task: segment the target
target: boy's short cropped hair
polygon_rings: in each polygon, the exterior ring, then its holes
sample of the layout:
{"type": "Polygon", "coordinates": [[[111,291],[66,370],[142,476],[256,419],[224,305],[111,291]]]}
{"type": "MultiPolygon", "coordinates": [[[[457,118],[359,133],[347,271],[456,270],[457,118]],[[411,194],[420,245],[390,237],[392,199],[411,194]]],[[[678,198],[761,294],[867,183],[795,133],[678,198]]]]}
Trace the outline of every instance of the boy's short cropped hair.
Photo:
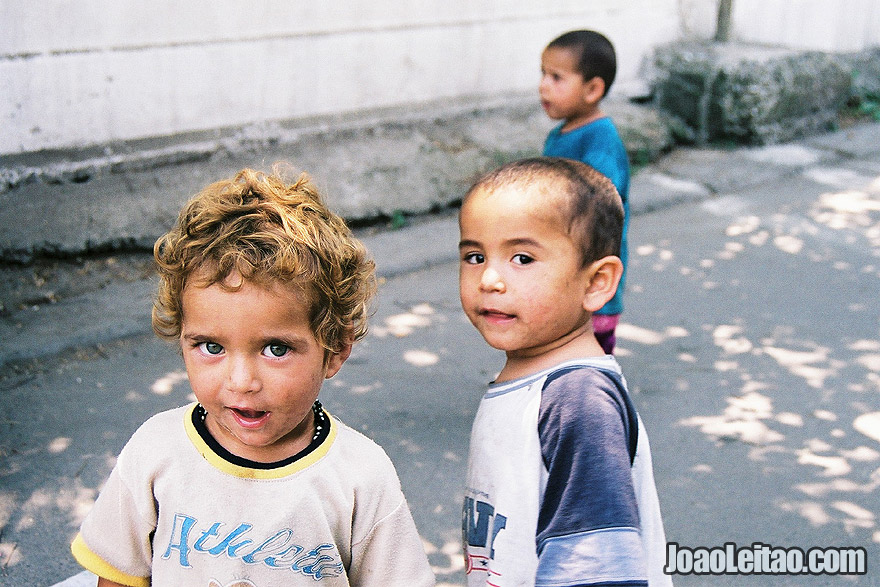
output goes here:
{"type": "Polygon", "coordinates": [[[181,335],[183,290],[193,276],[203,288],[215,284],[234,290],[241,285],[228,280],[231,276],[266,285],[278,283],[300,288],[311,307],[310,324],[313,334],[328,353],[337,353],[366,334],[369,303],[375,291],[374,264],[363,245],[354,237],[342,218],[329,210],[307,175],[303,174],[292,184],[285,183],[277,168],[271,175],[245,168],[233,178],[210,184],[190,200],[180,213],[176,225],[155,243],[154,251],[160,282],[152,313],[153,330],[161,337],[176,340],[181,335]]]}
{"type": "Polygon", "coordinates": [[[465,198],[478,191],[492,192],[498,189],[510,187],[530,187],[540,183],[546,184],[543,189],[554,194],[563,196],[568,205],[561,213],[563,220],[568,222],[567,230],[580,249],[581,260],[584,267],[597,260],[609,255],[620,256],[624,214],[621,198],[611,181],[593,168],[577,160],[554,157],[534,157],[511,162],[485,174],[468,191],[465,198]]]}
{"type": "Polygon", "coordinates": [[[605,92],[602,97],[607,94],[616,76],[616,52],[610,40],[600,33],[589,30],[576,30],[565,33],[549,43],[548,48],[560,48],[570,50],[575,54],[578,68],[585,82],[595,77],[601,78],[605,85],[605,92]]]}

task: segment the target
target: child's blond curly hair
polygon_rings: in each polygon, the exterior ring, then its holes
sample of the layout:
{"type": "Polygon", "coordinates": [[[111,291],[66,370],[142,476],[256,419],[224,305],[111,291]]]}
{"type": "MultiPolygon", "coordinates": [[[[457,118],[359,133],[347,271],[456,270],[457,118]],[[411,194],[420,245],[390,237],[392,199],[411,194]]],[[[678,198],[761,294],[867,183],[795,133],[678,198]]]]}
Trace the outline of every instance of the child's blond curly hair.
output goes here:
{"type": "Polygon", "coordinates": [[[153,330],[162,338],[178,340],[182,326],[182,293],[194,273],[198,273],[199,286],[219,285],[235,290],[236,286],[227,279],[231,276],[266,285],[279,283],[300,288],[311,304],[310,323],[312,333],[329,354],[336,353],[366,334],[369,303],[375,291],[374,262],[368,258],[366,249],[352,234],[343,219],[329,210],[307,175],[302,173],[293,185],[286,184],[277,169],[270,175],[250,169],[243,169],[233,178],[211,184],[191,199],[181,212],[174,228],[155,242],[154,250],[160,281],[152,313],[153,330]]]}

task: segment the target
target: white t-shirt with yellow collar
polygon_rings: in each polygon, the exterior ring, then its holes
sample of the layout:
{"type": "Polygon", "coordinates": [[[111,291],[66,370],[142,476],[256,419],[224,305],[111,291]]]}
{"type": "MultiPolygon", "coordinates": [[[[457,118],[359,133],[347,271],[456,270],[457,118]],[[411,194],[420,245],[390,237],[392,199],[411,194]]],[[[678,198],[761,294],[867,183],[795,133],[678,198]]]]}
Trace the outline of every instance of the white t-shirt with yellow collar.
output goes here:
{"type": "Polygon", "coordinates": [[[371,440],[327,415],[328,430],[294,461],[269,469],[254,468],[226,461],[198,431],[197,403],[155,415],[142,425],[124,447],[107,482],[71,547],[81,565],[98,575],[128,586],[205,586],[246,580],[256,587],[280,585],[408,587],[434,584],[434,579],[394,468],[384,451],[371,440]]]}

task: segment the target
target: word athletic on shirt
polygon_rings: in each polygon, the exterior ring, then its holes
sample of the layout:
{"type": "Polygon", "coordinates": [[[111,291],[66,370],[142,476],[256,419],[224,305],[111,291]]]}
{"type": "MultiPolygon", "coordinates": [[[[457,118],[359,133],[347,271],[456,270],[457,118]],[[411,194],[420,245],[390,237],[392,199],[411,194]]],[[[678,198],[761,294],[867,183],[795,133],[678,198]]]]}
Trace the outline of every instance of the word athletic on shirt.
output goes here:
{"type": "Polygon", "coordinates": [[[225,555],[230,558],[239,559],[248,564],[262,564],[272,568],[287,569],[318,579],[342,575],[345,569],[333,544],[321,544],[309,549],[305,546],[294,543],[294,532],[290,529],[282,529],[260,542],[246,537],[252,528],[250,524],[242,523],[221,538],[222,523],[218,522],[203,530],[198,530],[196,518],[182,514],[175,514],[172,534],[162,559],[170,559],[177,550],[180,565],[185,568],[190,567],[189,556],[194,553],[202,553],[215,557],[225,555]]]}

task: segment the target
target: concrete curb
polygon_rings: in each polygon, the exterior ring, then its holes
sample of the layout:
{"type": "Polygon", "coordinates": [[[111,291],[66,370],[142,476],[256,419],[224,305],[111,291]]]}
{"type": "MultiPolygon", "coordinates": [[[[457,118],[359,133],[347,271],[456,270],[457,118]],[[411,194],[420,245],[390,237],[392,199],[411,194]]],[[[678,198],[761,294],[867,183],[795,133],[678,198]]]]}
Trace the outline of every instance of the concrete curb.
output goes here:
{"type": "MultiPolygon", "coordinates": [[[[379,222],[400,213],[416,215],[439,211],[454,204],[476,176],[506,161],[538,153],[551,124],[531,95],[490,102],[482,101],[365,114],[358,117],[324,119],[267,127],[227,130],[212,138],[202,135],[141,142],[120,147],[51,154],[31,154],[0,159],[0,259],[15,263],[28,263],[39,257],[65,257],[113,251],[150,250],[154,241],[171,226],[185,201],[208,183],[248,167],[267,170],[277,161],[289,162],[293,173],[306,169],[324,193],[329,206],[356,226],[379,222]]],[[[671,136],[656,109],[611,99],[608,106],[636,160],[648,160],[671,148],[671,136]]]]}
{"type": "MultiPolygon", "coordinates": [[[[812,170],[821,171],[852,162],[880,175],[880,122],[809,138],[785,145],[730,150],[689,148],[676,150],[635,174],[632,180],[630,200],[632,215],[646,214],[689,201],[699,201],[747,190],[752,186],[812,170]]],[[[0,321],[0,366],[9,362],[49,356],[68,349],[96,344],[150,332],[149,311],[154,284],[150,279],[128,283],[115,283],[101,290],[34,309],[21,310],[0,321]]],[[[375,259],[379,277],[384,279],[451,261],[457,257],[457,219],[453,213],[425,217],[399,230],[357,231],[375,259]]]]}

